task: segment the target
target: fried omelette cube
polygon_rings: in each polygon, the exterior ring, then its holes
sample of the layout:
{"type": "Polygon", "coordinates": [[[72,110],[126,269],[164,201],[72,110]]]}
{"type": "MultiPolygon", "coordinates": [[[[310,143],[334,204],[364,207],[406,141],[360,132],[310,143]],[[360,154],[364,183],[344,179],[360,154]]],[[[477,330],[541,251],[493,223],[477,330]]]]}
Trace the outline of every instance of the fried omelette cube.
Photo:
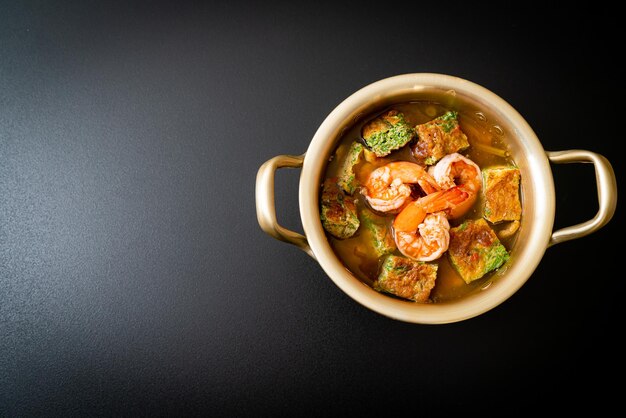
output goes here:
{"type": "Polygon", "coordinates": [[[415,130],[405,121],[404,114],[394,109],[393,109],[368,122],[362,129],[361,133],[364,140],[369,149],[374,152],[377,157],[383,157],[404,146],[410,142],[415,137],[415,130]]]}
{"type": "Polygon", "coordinates": [[[521,217],[521,206],[519,189],[520,187],[520,170],[515,167],[495,167],[482,170],[484,188],[483,186],[484,204],[483,217],[491,223],[497,223],[503,221],[519,221],[521,217]]]}
{"type": "Polygon", "coordinates": [[[360,162],[363,149],[363,145],[357,142],[353,142],[350,147],[344,163],[341,168],[338,178],[338,184],[347,194],[352,195],[358,186],[358,183],[354,171],[354,166],[360,162]]]}
{"type": "Polygon", "coordinates": [[[415,261],[404,257],[392,255],[388,255],[383,262],[379,276],[374,284],[374,288],[379,291],[392,294],[398,297],[422,303],[430,302],[430,294],[435,284],[437,276],[438,264],[415,261]]]}
{"type": "Polygon", "coordinates": [[[457,227],[450,229],[450,241],[448,251],[449,261],[467,284],[482,277],[486,274],[501,267],[509,258],[509,254],[487,222],[482,218],[475,220],[468,220],[457,227]]]}
{"type": "Polygon", "coordinates": [[[362,229],[363,233],[367,235],[376,255],[379,257],[393,252],[396,248],[395,241],[391,230],[386,220],[383,216],[378,215],[367,209],[363,209],[360,214],[361,223],[363,227],[362,229]]]}
{"type": "Polygon", "coordinates": [[[354,235],[358,229],[360,224],[354,200],[351,196],[346,196],[338,185],[336,178],[329,178],[323,183],[320,204],[320,216],[324,229],[333,236],[340,239],[345,239],[354,235]]]}
{"type": "Polygon", "coordinates": [[[426,165],[433,165],[446,155],[449,154],[462,151],[469,147],[469,143],[467,137],[460,127],[458,120],[458,113],[455,111],[448,111],[443,115],[423,124],[415,126],[418,140],[412,149],[413,156],[426,165]]]}

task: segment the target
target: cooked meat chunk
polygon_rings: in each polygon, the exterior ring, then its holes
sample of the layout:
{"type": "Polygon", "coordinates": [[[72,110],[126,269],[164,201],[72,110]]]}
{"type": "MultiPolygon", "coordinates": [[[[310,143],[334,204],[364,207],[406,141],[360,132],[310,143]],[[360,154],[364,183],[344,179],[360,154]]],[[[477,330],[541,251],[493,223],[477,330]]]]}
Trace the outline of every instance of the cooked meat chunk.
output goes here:
{"type": "Polygon", "coordinates": [[[466,283],[469,283],[482,277],[486,274],[500,267],[509,259],[509,255],[506,249],[500,242],[497,236],[486,221],[481,218],[476,220],[469,220],[450,230],[450,242],[448,253],[451,263],[466,283]]]}
{"type": "Polygon", "coordinates": [[[383,255],[392,253],[396,248],[394,238],[391,230],[385,218],[374,213],[367,209],[363,209],[360,217],[363,227],[362,233],[366,234],[370,241],[376,255],[379,257],[383,255]]]}
{"type": "Polygon", "coordinates": [[[398,297],[418,302],[429,302],[430,293],[435,285],[437,275],[438,265],[422,262],[415,261],[401,256],[389,255],[385,259],[382,265],[380,274],[374,285],[376,290],[392,294],[398,297]]]}
{"type": "Polygon", "coordinates": [[[338,185],[336,178],[329,178],[323,184],[322,193],[320,201],[321,203],[321,218],[322,224],[325,230],[336,238],[343,239],[353,236],[359,227],[360,224],[354,200],[351,196],[346,196],[338,185]]]}
{"type": "Polygon", "coordinates": [[[363,149],[363,145],[357,142],[353,142],[348,150],[348,154],[345,159],[338,177],[338,184],[347,194],[352,195],[358,186],[354,171],[354,166],[360,162],[363,149]]]}
{"type": "Polygon", "coordinates": [[[433,165],[446,155],[462,151],[470,146],[467,137],[460,127],[458,120],[458,113],[454,111],[448,111],[443,115],[428,122],[415,127],[418,139],[416,143],[412,148],[412,152],[415,158],[427,165],[433,165]]]}
{"type": "Polygon", "coordinates": [[[495,223],[503,221],[516,221],[521,219],[521,204],[519,195],[520,175],[519,169],[514,167],[495,167],[482,170],[484,187],[483,186],[484,202],[484,218],[490,222],[495,223]]]}
{"type": "Polygon", "coordinates": [[[389,111],[367,123],[362,129],[361,133],[364,140],[369,149],[374,152],[377,157],[381,157],[385,156],[409,143],[414,138],[415,132],[410,125],[406,122],[402,113],[396,110],[389,110],[389,111]]]}

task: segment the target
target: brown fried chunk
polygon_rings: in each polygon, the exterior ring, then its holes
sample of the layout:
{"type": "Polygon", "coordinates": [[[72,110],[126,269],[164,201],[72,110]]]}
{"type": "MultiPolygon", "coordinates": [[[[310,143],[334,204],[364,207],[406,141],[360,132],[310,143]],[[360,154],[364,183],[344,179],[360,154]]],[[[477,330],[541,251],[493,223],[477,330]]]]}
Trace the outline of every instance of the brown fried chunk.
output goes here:
{"type": "Polygon", "coordinates": [[[469,143],[467,137],[460,127],[458,120],[458,113],[454,111],[448,111],[443,115],[423,124],[415,126],[418,140],[412,148],[413,156],[426,165],[432,165],[448,154],[463,151],[469,147],[469,143]]]}
{"type": "Polygon", "coordinates": [[[363,226],[362,230],[368,237],[374,251],[378,257],[391,253],[396,249],[396,246],[393,234],[384,217],[376,214],[365,207],[360,214],[360,218],[363,226]]]}
{"type": "Polygon", "coordinates": [[[448,250],[449,261],[467,284],[482,277],[486,274],[502,266],[509,258],[509,254],[487,222],[484,219],[480,218],[476,220],[468,220],[457,227],[450,229],[450,242],[448,250]]]}
{"type": "Polygon", "coordinates": [[[363,145],[357,142],[353,142],[350,147],[341,169],[338,179],[338,184],[347,194],[352,195],[358,186],[358,182],[354,172],[354,166],[360,162],[363,149],[363,145]]]}
{"type": "Polygon", "coordinates": [[[374,285],[376,290],[392,294],[401,298],[423,303],[430,301],[430,293],[435,285],[437,275],[438,265],[434,263],[428,263],[416,261],[400,256],[388,255],[383,262],[379,276],[374,285]]]}
{"type": "Polygon", "coordinates": [[[337,178],[329,178],[323,183],[320,204],[320,216],[324,229],[336,238],[343,239],[353,236],[359,228],[360,222],[357,214],[357,210],[353,198],[344,194],[337,182],[337,178]]]}
{"type": "Polygon", "coordinates": [[[484,188],[483,186],[484,204],[483,217],[491,223],[497,223],[503,221],[516,221],[520,220],[522,210],[521,206],[519,189],[520,185],[520,172],[518,168],[514,167],[495,167],[482,170],[484,188]]]}

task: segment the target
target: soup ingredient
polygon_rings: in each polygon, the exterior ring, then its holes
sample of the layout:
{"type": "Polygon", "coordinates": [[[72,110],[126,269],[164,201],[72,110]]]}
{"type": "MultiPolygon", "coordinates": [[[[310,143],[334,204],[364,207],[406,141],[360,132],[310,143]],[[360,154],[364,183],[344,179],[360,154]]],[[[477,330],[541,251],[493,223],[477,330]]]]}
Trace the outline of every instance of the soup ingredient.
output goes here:
{"type": "Polygon", "coordinates": [[[412,191],[410,184],[417,184],[423,189],[425,193],[431,193],[440,189],[434,178],[422,167],[415,163],[404,161],[395,161],[387,164],[374,170],[369,176],[365,187],[361,191],[372,208],[377,211],[393,213],[399,209],[410,199],[412,191]]]}
{"type": "Polygon", "coordinates": [[[449,233],[450,225],[443,211],[426,215],[422,221],[413,232],[395,231],[395,238],[398,248],[402,254],[412,259],[419,261],[432,261],[437,259],[448,249],[449,243],[449,233]]]}
{"type": "Polygon", "coordinates": [[[432,165],[448,154],[455,153],[467,149],[470,145],[466,135],[461,129],[458,120],[458,113],[455,111],[449,111],[441,116],[430,121],[415,127],[418,139],[412,150],[413,156],[421,162],[427,165],[432,165]]]}
{"type": "Polygon", "coordinates": [[[440,257],[448,248],[450,238],[449,234],[450,226],[445,211],[453,208],[458,204],[467,199],[467,193],[456,187],[450,189],[429,194],[410,203],[397,215],[393,223],[394,237],[398,248],[402,254],[414,260],[421,261],[431,261],[440,257]]]}
{"type": "Polygon", "coordinates": [[[468,197],[464,202],[460,203],[453,209],[449,213],[451,219],[456,219],[464,215],[474,204],[482,186],[481,168],[471,160],[458,153],[453,153],[445,156],[435,165],[430,167],[429,172],[443,189],[448,189],[458,185],[464,191],[468,193],[468,197]]]}
{"type": "Polygon", "coordinates": [[[367,234],[372,247],[375,254],[379,257],[383,255],[392,253],[396,248],[394,238],[389,227],[388,226],[385,218],[374,213],[365,207],[360,213],[360,218],[363,226],[362,233],[367,234]]]}
{"type": "Polygon", "coordinates": [[[486,274],[501,267],[509,258],[509,254],[506,249],[500,242],[495,233],[483,218],[475,220],[468,220],[457,227],[450,229],[450,243],[448,251],[449,259],[451,263],[466,283],[469,283],[482,277],[486,274]]]}
{"type": "Polygon", "coordinates": [[[364,157],[366,161],[372,163],[376,161],[377,161],[378,158],[374,152],[364,147],[364,152],[363,150],[364,157]]]}
{"type": "Polygon", "coordinates": [[[492,223],[497,223],[503,221],[518,221],[521,217],[521,204],[519,196],[520,172],[518,168],[514,167],[495,167],[483,170],[485,204],[484,209],[484,218],[492,223]]]}
{"type": "Polygon", "coordinates": [[[500,239],[507,239],[514,235],[516,233],[520,226],[520,221],[516,220],[514,221],[508,222],[508,224],[503,228],[498,231],[497,234],[500,239]]]}
{"type": "Polygon", "coordinates": [[[347,194],[352,195],[358,186],[354,171],[354,166],[360,162],[363,149],[363,145],[357,142],[353,142],[350,147],[339,174],[338,179],[338,184],[347,194]]]}
{"type": "Polygon", "coordinates": [[[366,145],[374,152],[377,157],[383,157],[402,147],[411,141],[415,137],[415,132],[411,126],[405,121],[404,114],[394,109],[393,109],[372,120],[363,126],[361,133],[366,145]]]}
{"type": "Polygon", "coordinates": [[[428,302],[431,290],[434,288],[437,275],[438,265],[434,264],[415,261],[400,256],[390,255],[384,259],[381,269],[381,272],[374,284],[376,290],[392,294],[401,298],[412,300],[416,302],[428,302]]]}
{"type": "Polygon", "coordinates": [[[354,199],[350,196],[345,195],[337,183],[337,178],[330,178],[324,181],[320,200],[321,204],[320,216],[324,229],[333,236],[340,239],[345,239],[354,235],[358,229],[360,224],[354,199]]]}

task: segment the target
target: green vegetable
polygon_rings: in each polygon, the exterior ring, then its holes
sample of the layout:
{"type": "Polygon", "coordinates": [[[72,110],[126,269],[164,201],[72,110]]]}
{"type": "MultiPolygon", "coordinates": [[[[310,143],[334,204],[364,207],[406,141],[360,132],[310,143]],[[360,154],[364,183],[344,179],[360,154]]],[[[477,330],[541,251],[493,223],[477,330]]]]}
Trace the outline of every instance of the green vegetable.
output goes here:
{"type": "Polygon", "coordinates": [[[404,115],[396,110],[390,110],[381,116],[371,121],[363,127],[362,132],[363,139],[370,150],[374,152],[377,157],[383,157],[404,146],[414,138],[415,132],[409,124],[404,120],[404,115]]]}
{"type": "Polygon", "coordinates": [[[363,149],[363,145],[357,142],[353,142],[348,152],[348,154],[340,171],[338,178],[338,184],[347,194],[352,195],[358,186],[354,171],[354,166],[358,164],[361,158],[363,149]]]}
{"type": "Polygon", "coordinates": [[[363,209],[361,213],[361,221],[364,228],[363,234],[364,232],[370,240],[372,246],[377,256],[380,256],[391,253],[396,249],[395,241],[391,230],[384,217],[375,214],[367,209],[363,209]]]}
{"type": "Polygon", "coordinates": [[[499,268],[509,259],[510,255],[495,233],[483,218],[475,220],[469,220],[450,230],[450,242],[448,250],[449,261],[467,284],[482,277],[486,274],[499,268]]]}
{"type": "Polygon", "coordinates": [[[354,200],[351,196],[346,196],[338,185],[336,178],[330,178],[325,181],[323,185],[320,202],[320,217],[324,229],[333,236],[340,239],[345,239],[354,235],[359,228],[360,224],[354,200]]]}
{"type": "Polygon", "coordinates": [[[417,302],[429,302],[430,293],[435,284],[438,268],[438,264],[421,262],[415,261],[404,257],[392,255],[388,255],[383,261],[380,274],[377,280],[374,284],[374,288],[379,291],[391,294],[401,298],[411,300],[417,302]]]}

